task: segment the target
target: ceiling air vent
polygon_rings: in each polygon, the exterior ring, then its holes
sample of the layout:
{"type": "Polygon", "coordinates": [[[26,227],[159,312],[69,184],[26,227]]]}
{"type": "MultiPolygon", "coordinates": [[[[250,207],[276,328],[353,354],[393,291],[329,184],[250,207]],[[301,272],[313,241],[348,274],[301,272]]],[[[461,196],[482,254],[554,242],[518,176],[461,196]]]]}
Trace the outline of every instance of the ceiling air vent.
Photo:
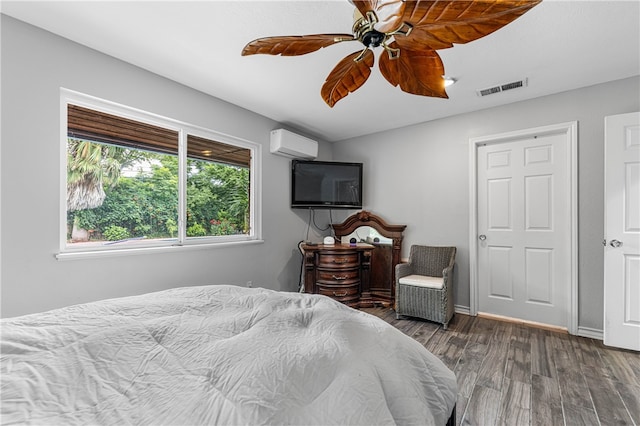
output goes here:
{"type": "Polygon", "coordinates": [[[487,88],[483,89],[476,90],[478,96],[482,97],[510,90],[526,87],[528,83],[528,79],[524,77],[524,79],[508,83],[487,88]]]}

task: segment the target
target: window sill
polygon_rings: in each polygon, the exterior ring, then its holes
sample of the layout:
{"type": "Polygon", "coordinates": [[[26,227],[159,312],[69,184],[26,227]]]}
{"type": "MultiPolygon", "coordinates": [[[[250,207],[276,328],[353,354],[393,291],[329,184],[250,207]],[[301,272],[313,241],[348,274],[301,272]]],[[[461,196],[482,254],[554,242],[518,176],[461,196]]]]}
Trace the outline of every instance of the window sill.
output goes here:
{"type": "Polygon", "coordinates": [[[137,255],[145,255],[163,253],[179,253],[187,251],[206,250],[233,246],[253,244],[261,244],[265,242],[261,239],[255,240],[234,241],[213,243],[165,246],[130,248],[107,250],[83,251],[70,251],[58,253],[55,256],[58,261],[65,261],[87,259],[115,257],[137,255]]]}

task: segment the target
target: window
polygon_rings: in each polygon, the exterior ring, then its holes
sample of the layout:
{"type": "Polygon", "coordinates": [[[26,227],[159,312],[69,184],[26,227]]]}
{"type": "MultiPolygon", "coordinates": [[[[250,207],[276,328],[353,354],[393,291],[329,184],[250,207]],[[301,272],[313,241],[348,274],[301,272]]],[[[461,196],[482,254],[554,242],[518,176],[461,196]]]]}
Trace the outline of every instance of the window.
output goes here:
{"type": "Polygon", "coordinates": [[[61,248],[63,252],[98,251],[156,247],[167,247],[258,240],[259,236],[259,209],[256,185],[258,145],[194,126],[63,90],[62,103],[64,130],[63,140],[65,156],[63,177],[64,207],[61,248]]]}

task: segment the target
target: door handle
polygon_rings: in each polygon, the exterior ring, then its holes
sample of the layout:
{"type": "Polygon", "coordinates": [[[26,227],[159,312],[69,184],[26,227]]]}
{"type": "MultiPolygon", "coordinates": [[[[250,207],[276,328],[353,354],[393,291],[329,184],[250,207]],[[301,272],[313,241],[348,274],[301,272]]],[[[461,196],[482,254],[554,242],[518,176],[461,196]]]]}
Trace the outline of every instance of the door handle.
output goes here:
{"type": "Polygon", "coordinates": [[[485,241],[487,239],[486,235],[482,234],[480,235],[479,235],[478,239],[481,241],[485,241]]]}
{"type": "Polygon", "coordinates": [[[621,246],[622,246],[622,242],[618,240],[614,239],[610,241],[609,245],[612,247],[617,248],[621,246]]]}

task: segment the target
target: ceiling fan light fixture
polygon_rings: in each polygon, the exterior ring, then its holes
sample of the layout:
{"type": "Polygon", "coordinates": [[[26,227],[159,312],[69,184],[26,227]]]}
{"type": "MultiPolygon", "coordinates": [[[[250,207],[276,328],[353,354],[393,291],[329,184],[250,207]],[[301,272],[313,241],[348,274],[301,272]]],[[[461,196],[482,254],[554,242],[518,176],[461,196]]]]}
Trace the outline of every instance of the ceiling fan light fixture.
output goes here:
{"type": "Polygon", "coordinates": [[[365,46],[370,47],[378,47],[384,42],[386,37],[385,34],[379,32],[375,30],[372,30],[362,35],[362,42],[365,46]]]}
{"type": "Polygon", "coordinates": [[[452,77],[447,76],[443,76],[444,83],[444,87],[448,87],[456,83],[457,81],[457,79],[452,77]]]}

